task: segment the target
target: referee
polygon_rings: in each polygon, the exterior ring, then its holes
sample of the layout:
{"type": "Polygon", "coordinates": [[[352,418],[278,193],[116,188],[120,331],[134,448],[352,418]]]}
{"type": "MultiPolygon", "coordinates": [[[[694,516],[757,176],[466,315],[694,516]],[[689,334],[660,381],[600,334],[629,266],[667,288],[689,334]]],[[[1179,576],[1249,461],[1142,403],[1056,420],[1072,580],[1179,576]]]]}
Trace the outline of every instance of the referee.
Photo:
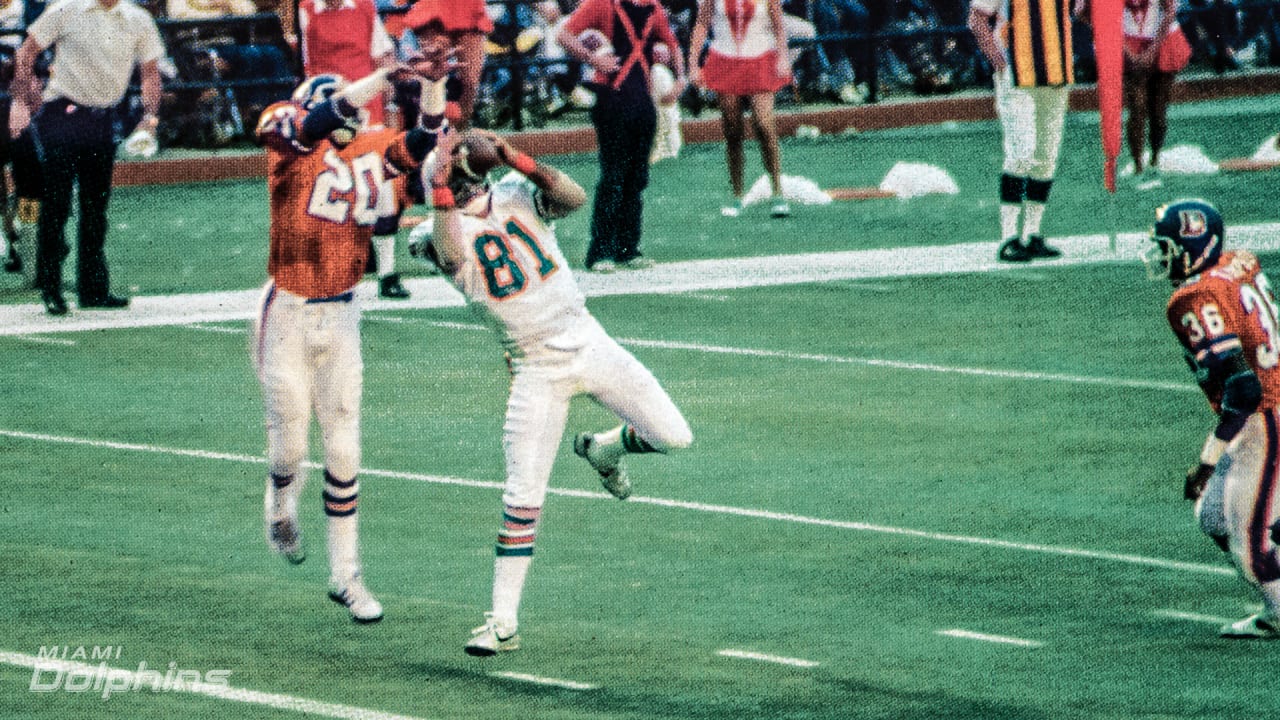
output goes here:
{"type": "Polygon", "coordinates": [[[117,139],[115,106],[123,99],[135,66],[140,66],[144,115],[137,131],[148,136],[153,149],[161,85],[157,62],[165,51],[152,15],[129,0],[64,0],[50,6],[29,26],[27,38],[19,49],[15,61],[9,131],[14,138],[30,124],[43,172],[44,189],[37,235],[36,284],[48,315],[65,315],[68,310],[62,291],[62,264],[69,251],[64,232],[69,215],[73,183],[79,182],[78,285],[79,308],[124,308],[129,298],[111,295],[104,247],[107,229],[107,211],[117,139]],[[56,48],[49,81],[42,94],[32,72],[37,57],[49,47],[56,48]]]}

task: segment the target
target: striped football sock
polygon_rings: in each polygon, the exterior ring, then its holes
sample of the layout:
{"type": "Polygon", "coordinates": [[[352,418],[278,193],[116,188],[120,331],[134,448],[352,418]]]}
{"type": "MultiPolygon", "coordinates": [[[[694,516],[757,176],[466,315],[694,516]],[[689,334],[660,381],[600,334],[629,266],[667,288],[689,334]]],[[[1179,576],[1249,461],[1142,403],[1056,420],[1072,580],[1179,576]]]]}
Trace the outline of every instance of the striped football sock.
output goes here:
{"type": "Polygon", "coordinates": [[[357,522],[358,484],[357,477],[343,482],[325,471],[325,486],[322,495],[328,527],[327,537],[331,576],[339,584],[357,574],[359,570],[357,522]]]}
{"type": "Polygon", "coordinates": [[[269,498],[271,519],[278,520],[297,517],[297,504],[301,489],[303,483],[293,475],[278,475],[274,473],[269,473],[269,480],[273,489],[269,498]]]}
{"type": "Polygon", "coordinates": [[[517,624],[518,612],[525,580],[532,558],[540,508],[525,508],[505,506],[503,516],[503,526],[498,536],[494,569],[494,582],[492,592],[493,616],[501,625],[514,628],[517,624]]]}

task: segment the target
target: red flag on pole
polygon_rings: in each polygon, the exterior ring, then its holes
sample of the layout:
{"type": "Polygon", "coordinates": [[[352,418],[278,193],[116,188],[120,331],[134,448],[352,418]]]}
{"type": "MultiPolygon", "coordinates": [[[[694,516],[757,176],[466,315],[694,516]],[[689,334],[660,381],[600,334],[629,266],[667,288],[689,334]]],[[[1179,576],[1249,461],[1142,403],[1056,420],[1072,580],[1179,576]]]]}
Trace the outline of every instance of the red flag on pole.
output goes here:
{"type": "Polygon", "coordinates": [[[1116,189],[1116,165],[1121,147],[1123,100],[1123,35],[1122,24],[1123,0],[1091,0],[1091,16],[1098,76],[1097,89],[1100,117],[1101,142],[1104,154],[1104,185],[1108,191],[1114,193],[1116,189]]]}

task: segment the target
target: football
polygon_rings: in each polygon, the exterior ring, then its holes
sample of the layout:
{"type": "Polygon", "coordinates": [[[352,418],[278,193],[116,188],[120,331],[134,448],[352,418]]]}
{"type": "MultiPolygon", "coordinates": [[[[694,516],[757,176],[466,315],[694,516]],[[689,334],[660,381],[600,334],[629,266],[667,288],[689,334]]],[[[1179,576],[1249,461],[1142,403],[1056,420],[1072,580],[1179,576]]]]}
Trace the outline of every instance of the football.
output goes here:
{"type": "Polygon", "coordinates": [[[503,163],[495,144],[482,134],[472,131],[465,133],[462,143],[459,148],[455,166],[474,179],[483,179],[489,172],[503,163]]]}
{"type": "MultiPolygon", "coordinates": [[[[577,37],[584,47],[594,56],[613,54],[613,49],[609,40],[600,30],[593,28],[588,28],[577,37]]],[[[587,64],[583,78],[585,82],[596,82],[598,73],[594,68],[587,64]]]]}
{"type": "Polygon", "coordinates": [[[593,54],[603,54],[607,52],[612,52],[612,48],[608,39],[600,30],[593,28],[588,28],[581,33],[578,38],[585,48],[593,54]]]}

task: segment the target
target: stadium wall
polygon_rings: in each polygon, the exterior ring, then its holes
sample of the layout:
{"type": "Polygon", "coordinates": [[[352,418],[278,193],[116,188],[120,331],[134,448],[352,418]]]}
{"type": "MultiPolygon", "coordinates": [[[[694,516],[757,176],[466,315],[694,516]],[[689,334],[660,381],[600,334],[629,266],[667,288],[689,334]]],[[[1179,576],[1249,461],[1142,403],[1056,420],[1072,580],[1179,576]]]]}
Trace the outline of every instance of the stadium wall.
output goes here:
{"type": "MultiPolygon", "coordinates": [[[[928,98],[916,98],[852,107],[782,113],[778,115],[779,133],[784,136],[794,135],[798,126],[805,125],[816,127],[824,133],[839,133],[851,127],[860,130],[871,130],[954,121],[992,120],[995,116],[991,92],[928,98]]],[[[266,176],[265,153],[249,153],[240,155],[121,162],[115,167],[114,184],[120,186],[197,182],[266,176]]],[[[1280,94],[1280,69],[1228,76],[1188,77],[1175,83],[1173,102],[1177,103],[1243,96],[1280,94]]],[[[512,144],[533,155],[561,154],[593,151],[595,147],[594,129],[588,126],[555,130],[530,131],[509,135],[512,144]]],[[[686,142],[714,142],[722,139],[719,119],[713,111],[710,118],[684,121],[682,128],[686,142]]],[[[1071,110],[1088,110],[1097,108],[1096,86],[1086,85],[1074,89],[1071,96],[1071,110]]]]}

